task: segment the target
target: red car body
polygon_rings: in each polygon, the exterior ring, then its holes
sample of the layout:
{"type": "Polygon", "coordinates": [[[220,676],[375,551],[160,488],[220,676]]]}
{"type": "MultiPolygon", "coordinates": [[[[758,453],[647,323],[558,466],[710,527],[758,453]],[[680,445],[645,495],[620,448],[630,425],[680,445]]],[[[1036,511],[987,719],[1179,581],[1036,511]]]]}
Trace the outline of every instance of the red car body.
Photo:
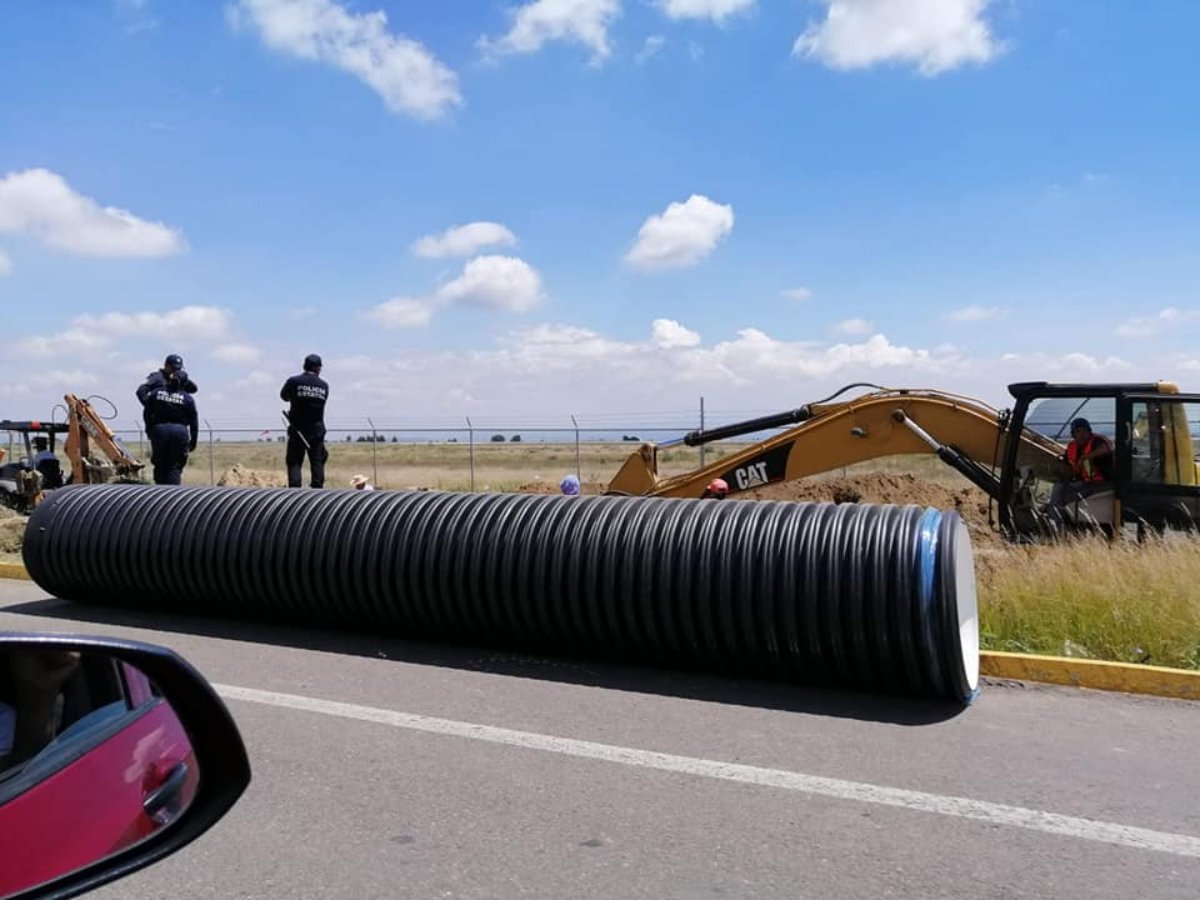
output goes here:
{"type": "Polygon", "coordinates": [[[86,732],[79,736],[81,755],[0,806],[0,827],[5,859],[22,861],[19,868],[0,864],[0,897],[50,881],[132,845],[166,825],[189,805],[196,792],[199,775],[192,748],[183,727],[168,704],[155,694],[149,681],[137,670],[123,663],[119,667],[125,688],[126,710],[104,730],[105,737],[89,747],[86,732]],[[179,784],[167,805],[152,815],[144,807],[147,799],[174,775],[179,784]]]}

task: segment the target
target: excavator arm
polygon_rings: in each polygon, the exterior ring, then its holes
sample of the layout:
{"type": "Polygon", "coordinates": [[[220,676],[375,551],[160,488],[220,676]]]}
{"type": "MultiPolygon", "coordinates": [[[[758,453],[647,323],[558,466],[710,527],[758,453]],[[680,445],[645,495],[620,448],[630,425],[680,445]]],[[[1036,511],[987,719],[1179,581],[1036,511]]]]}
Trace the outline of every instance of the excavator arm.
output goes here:
{"type": "Polygon", "coordinates": [[[145,466],[127,450],[88,401],[70,393],[63,398],[67,408],[68,430],[64,450],[71,464],[73,484],[99,483],[111,480],[140,480],[140,472],[145,466]]]}
{"type": "MultiPolygon", "coordinates": [[[[1001,480],[996,472],[1004,458],[1009,435],[1007,415],[977,400],[939,391],[879,389],[851,400],[814,403],[784,414],[689,435],[682,442],[693,446],[790,422],[794,426],[693,472],[665,479],[657,476],[657,446],[645,443],[627,460],[609,486],[608,493],[668,497],[700,497],[710,480],[718,477],[727,481],[731,494],[772,483],[797,479],[884,457],[907,454],[935,454],[1000,502],[1001,480]]],[[[1019,465],[1060,473],[1064,447],[1026,429],[1019,434],[1019,465]]]]}

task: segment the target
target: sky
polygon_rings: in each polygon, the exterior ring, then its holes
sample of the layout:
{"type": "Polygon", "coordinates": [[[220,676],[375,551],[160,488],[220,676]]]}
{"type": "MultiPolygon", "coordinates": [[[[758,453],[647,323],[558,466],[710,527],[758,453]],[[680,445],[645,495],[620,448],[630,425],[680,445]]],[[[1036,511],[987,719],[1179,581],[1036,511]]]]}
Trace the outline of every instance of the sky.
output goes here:
{"type": "Polygon", "coordinates": [[[331,426],[423,426],[464,421],[615,426],[692,420],[704,396],[709,424],[796,407],[852,382],[945,389],[1004,406],[1010,381],[1172,381],[1200,391],[1200,53],[1200,4],[1187,0],[533,0],[65,0],[0,5],[0,419],[46,417],[65,392],[110,399],[124,428],[138,420],[134,388],[169,352],[184,355],[202,416],[216,427],[278,426],[280,385],[311,351],[324,357],[331,426]]]}

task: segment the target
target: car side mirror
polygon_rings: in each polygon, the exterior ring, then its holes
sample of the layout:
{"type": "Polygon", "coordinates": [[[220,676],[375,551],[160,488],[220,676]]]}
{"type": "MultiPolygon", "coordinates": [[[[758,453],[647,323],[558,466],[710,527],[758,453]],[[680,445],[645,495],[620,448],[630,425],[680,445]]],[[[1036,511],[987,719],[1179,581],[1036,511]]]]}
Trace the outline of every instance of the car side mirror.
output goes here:
{"type": "Polygon", "coordinates": [[[213,826],[235,803],[251,780],[246,750],[231,715],[205,679],[181,657],[162,647],[116,639],[0,632],[0,834],[4,835],[4,863],[0,867],[0,898],[69,898],[126,875],[179,850],[213,826]]]}

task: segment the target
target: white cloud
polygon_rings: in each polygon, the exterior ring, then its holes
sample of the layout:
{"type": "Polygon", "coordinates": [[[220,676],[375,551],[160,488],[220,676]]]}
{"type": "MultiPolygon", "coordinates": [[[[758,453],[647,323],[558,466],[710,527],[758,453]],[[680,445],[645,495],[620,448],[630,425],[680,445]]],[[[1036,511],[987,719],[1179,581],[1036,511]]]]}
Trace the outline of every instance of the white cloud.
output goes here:
{"type": "Polygon", "coordinates": [[[378,305],[367,313],[367,317],[387,328],[414,328],[427,326],[432,318],[435,309],[433,303],[428,300],[398,297],[378,305]]]}
{"type": "Polygon", "coordinates": [[[389,32],[387,14],[381,10],[367,13],[353,13],[332,0],[238,0],[228,9],[234,27],[253,26],[268,47],[304,60],[325,63],[354,75],[382,98],[390,110],[426,120],[438,118],[462,102],[457,75],[417,41],[389,32]]]}
{"type": "Polygon", "coordinates": [[[137,336],[160,338],[213,339],[224,338],[228,334],[232,321],[231,310],[210,306],[187,306],[178,309],[161,312],[144,311],[135,313],[111,312],[98,315],[86,314],[75,317],[71,322],[78,327],[109,338],[137,336]]]}
{"type": "Polygon", "coordinates": [[[781,291],[781,295],[785,298],[798,301],[810,300],[813,296],[812,290],[804,287],[798,287],[781,291]]]}
{"type": "Polygon", "coordinates": [[[703,56],[705,51],[703,45],[694,40],[690,40],[688,46],[689,55],[693,62],[700,60],[703,56]]]}
{"type": "Polygon", "coordinates": [[[693,266],[714,250],[718,243],[732,231],[734,224],[733,206],[718,204],[704,196],[694,194],[687,201],[671,203],[661,215],[651,215],[641,226],[636,243],[626,256],[626,261],[635,268],[642,270],[657,270],[693,266]]]}
{"type": "Polygon", "coordinates": [[[508,33],[498,39],[481,38],[477,45],[486,56],[535,53],[548,42],[563,41],[581,44],[592,51],[592,64],[599,64],[612,54],[608,31],[612,23],[621,13],[620,0],[534,0],[512,13],[512,26],[508,33]]]}
{"type": "Polygon", "coordinates": [[[652,324],[652,338],[654,345],[662,349],[668,349],[692,347],[699,345],[701,341],[701,337],[698,333],[687,328],[675,320],[665,319],[655,319],[652,324]]]}
{"type": "Polygon", "coordinates": [[[95,356],[109,350],[119,341],[125,342],[138,337],[184,343],[225,338],[229,335],[232,318],[230,310],[204,306],[190,306],[164,312],[83,314],[73,317],[65,330],[54,335],[29,337],[16,342],[16,350],[23,356],[44,358],[57,357],[95,356]]]}
{"type": "Polygon", "coordinates": [[[983,15],[991,0],[823,0],[828,9],[825,20],[808,28],[794,43],[793,55],[813,58],[834,69],[860,69],[887,62],[914,63],[923,75],[933,76],[968,63],[983,64],[995,58],[1003,48],[994,40],[983,15]]]}
{"type": "Polygon", "coordinates": [[[1116,328],[1116,334],[1121,337],[1132,338],[1149,337],[1157,335],[1169,328],[1180,325],[1190,320],[1195,320],[1200,317],[1200,311],[1187,311],[1174,308],[1165,308],[1155,315],[1131,318],[1116,328]]]}
{"type": "Polygon", "coordinates": [[[833,329],[835,333],[846,335],[863,335],[870,334],[875,326],[871,321],[860,318],[851,318],[839,322],[835,324],[833,329]]]}
{"type": "Polygon", "coordinates": [[[101,206],[93,200],[74,191],[60,175],[45,169],[31,169],[10,173],[0,180],[0,233],[25,234],[36,238],[51,246],[82,256],[97,257],[162,257],[184,250],[184,240],[177,231],[161,223],[147,222],[122,209],[101,206]]]}
{"type": "Polygon", "coordinates": [[[646,38],[642,48],[636,56],[635,61],[640,64],[644,63],[659,53],[665,45],[666,41],[665,37],[658,35],[653,35],[646,38]]]}
{"type": "Polygon", "coordinates": [[[524,260],[514,257],[490,255],[477,257],[467,262],[459,275],[427,296],[394,298],[376,306],[365,313],[365,317],[389,328],[412,328],[427,326],[438,309],[458,305],[475,306],[515,313],[525,312],[537,306],[544,297],[540,273],[524,260]]]}
{"type": "Polygon", "coordinates": [[[290,318],[298,320],[311,318],[317,315],[319,309],[314,305],[306,305],[293,310],[288,313],[290,318]]]}
{"type": "Polygon", "coordinates": [[[413,246],[413,252],[419,256],[429,258],[452,256],[470,256],[487,247],[496,246],[515,246],[517,242],[516,236],[505,226],[494,222],[473,222],[466,225],[452,227],[439,235],[429,235],[421,238],[413,246]]]}
{"type": "Polygon", "coordinates": [[[998,307],[986,307],[978,305],[970,305],[952,311],[946,315],[948,319],[955,322],[971,322],[991,320],[1000,318],[1006,315],[1006,311],[998,307]]]}
{"type": "Polygon", "coordinates": [[[213,352],[213,356],[219,361],[232,364],[257,362],[261,357],[261,351],[255,346],[244,343],[228,343],[217,347],[213,352]]]}
{"type": "Polygon", "coordinates": [[[240,389],[258,389],[278,383],[282,383],[282,380],[270,373],[259,370],[254,370],[249,373],[243,378],[235,382],[235,386],[240,389]]]}
{"type": "Polygon", "coordinates": [[[756,0],[658,0],[657,6],[667,17],[675,20],[684,19],[710,19],[718,23],[735,14],[748,12],[756,6],[756,0]]]}
{"type": "Polygon", "coordinates": [[[10,259],[3,250],[0,250],[0,278],[11,273],[13,267],[10,259]]]}
{"type": "Polygon", "coordinates": [[[502,256],[480,256],[468,262],[459,276],[438,289],[434,296],[437,302],[445,305],[462,304],[473,305],[513,312],[524,312],[536,306],[543,297],[540,275],[532,266],[519,258],[502,256]]]}

